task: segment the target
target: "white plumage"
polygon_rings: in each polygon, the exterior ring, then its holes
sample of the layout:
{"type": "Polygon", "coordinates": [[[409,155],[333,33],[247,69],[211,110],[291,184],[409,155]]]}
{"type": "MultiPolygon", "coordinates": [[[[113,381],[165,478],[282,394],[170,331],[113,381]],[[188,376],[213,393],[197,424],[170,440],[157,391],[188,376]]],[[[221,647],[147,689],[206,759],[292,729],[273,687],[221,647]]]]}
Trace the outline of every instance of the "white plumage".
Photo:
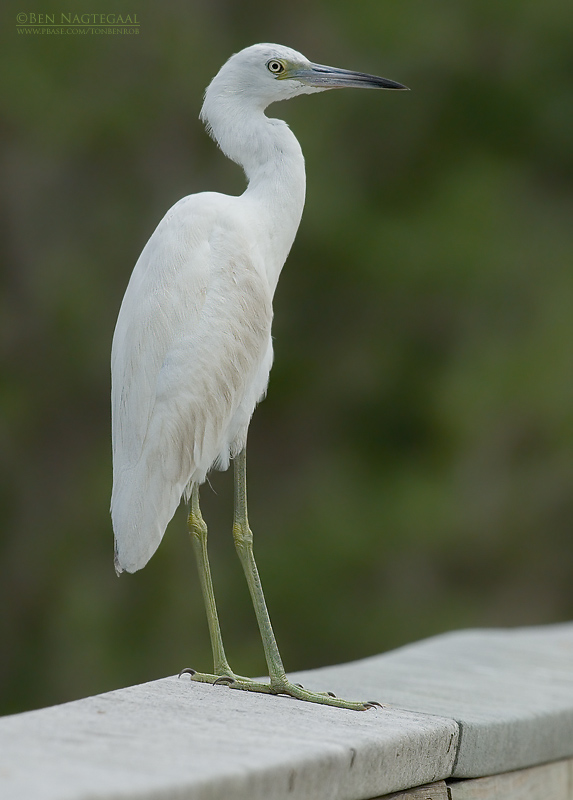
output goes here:
{"type": "MultiPolygon", "coordinates": [[[[273,292],[296,233],[304,204],[305,183],[304,162],[297,140],[284,122],[264,117],[265,99],[221,87],[227,74],[234,74],[232,58],[207,89],[202,116],[225,153],[243,167],[251,183],[242,197],[232,197],[210,192],[186,197],[170,209],[149,240],[134,269],[119,314],[112,347],[112,431],[114,466],[112,516],[116,540],[116,563],[118,570],[134,571],[144,566],[154,553],[182,497],[194,482],[202,483],[212,465],[227,469],[230,458],[244,447],[248,424],[258,400],[265,392],[272,360],[271,325],[273,292]]],[[[264,65],[277,50],[260,44],[240,54],[244,75],[262,73],[274,89],[278,83],[264,65]]],[[[286,97],[293,95],[292,86],[281,85],[286,97]]]]}
{"type": "Polygon", "coordinates": [[[180,201],[160,224],[137,263],[120,311],[112,351],[114,471],[112,514],[116,534],[118,567],[131,572],[144,566],[154,552],[185,491],[193,482],[202,483],[214,462],[227,469],[230,457],[244,447],[248,423],[258,399],[265,391],[272,359],[270,332],[272,315],[272,292],[263,270],[261,255],[247,245],[240,225],[221,227],[221,218],[233,222],[232,198],[199,195],[180,201]]]}
{"type": "Polygon", "coordinates": [[[148,241],[133,271],[120,309],[112,347],[112,428],[114,477],[111,510],[116,546],[116,570],[133,572],[144,566],[155,552],[183,495],[188,499],[194,487],[202,484],[211,467],[228,468],[230,460],[245,450],[248,425],[256,405],[265,393],[273,356],[271,339],[272,301],[279,275],[295,237],[303,209],[305,190],[304,161],[300,146],[285,122],[267,117],[263,112],[271,102],[342,86],[406,88],[389,80],[313,64],[291,48],[261,43],[245,49],[228,60],[206,90],[201,117],[224,153],[244,168],[249,186],[239,198],[208,192],[185,197],[170,209],[148,241]]]}

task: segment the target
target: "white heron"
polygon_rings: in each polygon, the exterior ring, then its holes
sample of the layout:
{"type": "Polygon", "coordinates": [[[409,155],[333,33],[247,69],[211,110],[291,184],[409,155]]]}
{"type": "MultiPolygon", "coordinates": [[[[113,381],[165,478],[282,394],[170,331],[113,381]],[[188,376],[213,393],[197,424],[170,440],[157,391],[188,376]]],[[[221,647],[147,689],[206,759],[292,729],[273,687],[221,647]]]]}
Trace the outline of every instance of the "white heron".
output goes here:
{"type": "Polygon", "coordinates": [[[196,556],[213,652],[213,674],[185,670],[196,681],[227,684],[233,688],[287,695],[313,702],[362,710],[374,703],[348,702],[327,693],[314,693],[288,681],[269,619],[253,551],[253,539],[247,516],[246,479],[246,437],[251,415],[266,391],[273,355],[271,335],[273,293],[301,219],[305,195],[304,159],[298,141],[284,121],[266,117],[264,110],[271,103],[301,95],[342,87],[405,89],[401,84],[380,77],[314,64],[292,48],[271,44],[254,44],[231,57],[208,86],[200,116],[223,153],[243,168],[249,185],[240,197],[207,192],[184,197],[169,210],[151,236],[135,266],[120,309],[112,346],[112,426],[114,479],[111,505],[117,573],[139,571],[154,554],[182,497],[190,501],[188,525],[196,556]],[[222,643],[207,553],[207,529],[199,507],[199,489],[211,468],[226,469],[234,460],[234,542],[248,582],[268,666],[270,682],[258,682],[236,675],[229,666],[222,643]]]}

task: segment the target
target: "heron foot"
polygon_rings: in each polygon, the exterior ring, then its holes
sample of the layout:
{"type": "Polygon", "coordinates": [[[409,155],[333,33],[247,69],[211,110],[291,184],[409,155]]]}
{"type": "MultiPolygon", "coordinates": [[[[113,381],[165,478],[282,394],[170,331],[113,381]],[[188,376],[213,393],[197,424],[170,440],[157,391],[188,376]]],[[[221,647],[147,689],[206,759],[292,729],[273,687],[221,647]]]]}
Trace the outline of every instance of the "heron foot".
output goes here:
{"type": "Polygon", "coordinates": [[[220,675],[205,673],[200,673],[190,668],[184,668],[179,674],[179,678],[184,674],[190,674],[191,680],[216,685],[224,685],[232,689],[276,695],[285,695],[308,702],[361,711],[383,706],[378,701],[347,701],[337,697],[331,692],[320,693],[307,690],[300,684],[294,684],[287,680],[277,680],[267,683],[236,675],[230,670],[225,674],[220,675]]]}
{"type": "Polygon", "coordinates": [[[197,671],[191,668],[183,668],[178,675],[179,679],[183,674],[189,674],[192,681],[208,683],[214,685],[226,685],[228,686],[238,681],[245,682],[245,683],[252,682],[250,678],[236,675],[233,671],[229,669],[219,674],[197,672],[197,671]]]}
{"type": "Polygon", "coordinates": [[[278,695],[285,695],[308,702],[361,711],[376,707],[382,707],[380,703],[373,701],[362,702],[358,701],[348,701],[337,697],[331,692],[320,693],[308,690],[299,684],[294,684],[287,680],[271,681],[271,683],[263,683],[251,680],[245,681],[240,679],[228,684],[229,688],[278,695]]]}

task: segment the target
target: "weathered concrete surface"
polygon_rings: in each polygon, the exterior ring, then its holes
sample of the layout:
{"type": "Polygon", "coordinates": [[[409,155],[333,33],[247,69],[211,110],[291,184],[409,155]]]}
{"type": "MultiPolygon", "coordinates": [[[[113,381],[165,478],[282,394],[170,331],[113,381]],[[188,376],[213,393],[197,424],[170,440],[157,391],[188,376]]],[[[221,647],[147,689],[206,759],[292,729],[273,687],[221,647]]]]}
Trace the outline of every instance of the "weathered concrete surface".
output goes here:
{"type": "Polygon", "coordinates": [[[569,759],[514,772],[474,779],[448,782],[450,800],[573,800],[573,760],[569,759]]]}
{"type": "Polygon", "coordinates": [[[307,704],[287,698],[237,692],[223,686],[214,687],[172,677],[51,708],[0,719],[0,798],[10,800],[89,800],[119,798],[130,800],[362,800],[454,777],[479,777],[573,756],[573,624],[505,631],[470,631],[441,636],[377,657],[291,676],[309,688],[353,699],[376,699],[391,706],[360,712],[307,704]]]}
{"type": "Polygon", "coordinates": [[[573,755],[573,623],[550,626],[504,630],[476,630],[447,634],[358,662],[296,674],[293,678],[311,689],[326,688],[342,696],[351,693],[388,703],[393,707],[450,718],[460,725],[460,742],[453,775],[457,777],[476,777],[523,768],[573,755]]]}
{"type": "Polygon", "coordinates": [[[451,772],[457,745],[457,726],[451,721],[408,712],[377,709],[361,712],[307,704],[287,698],[252,694],[191,682],[184,677],[165,679],[50,708],[0,719],[0,797],[7,800],[89,800],[100,798],[191,800],[358,800],[443,778],[451,772]]]}

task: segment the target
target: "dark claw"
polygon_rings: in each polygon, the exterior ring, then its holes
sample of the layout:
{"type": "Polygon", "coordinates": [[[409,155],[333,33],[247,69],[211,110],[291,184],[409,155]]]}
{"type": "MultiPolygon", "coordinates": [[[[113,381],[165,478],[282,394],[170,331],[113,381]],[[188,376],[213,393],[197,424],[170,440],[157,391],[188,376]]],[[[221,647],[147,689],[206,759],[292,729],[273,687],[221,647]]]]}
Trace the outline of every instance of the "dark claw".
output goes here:
{"type": "Polygon", "coordinates": [[[335,699],[336,695],[334,693],[329,691],[328,693],[327,691],[327,695],[331,697],[334,697],[335,699]]]}
{"type": "Polygon", "coordinates": [[[235,679],[230,676],[229,676],[223,675],[225,676],[221,676],[214,681],[213,685],[226,685],[228,686],[233,683],[235,679]]]}
{"type": "Polygon", "coordinates": [[[379,702],[375,701],[369,701],[364,704],[366,709],[372,708],[374,707],[378,707],[382,708],[383,707],[379,702]]]}
{"type": "Polygon", "coordinates": [[[303,689],[304,687],[303,685],[299,683],[295,683],[294,685],[299,688],[303,689]]]}
{"type": "Polygon", "coordinates": [[[179,679],[183,674],[188,674],[192,676],[196,674],[196,670],[195,670],[191,668],[185,668],[180,671],[180,672],[178,676],[179,679]]]}

